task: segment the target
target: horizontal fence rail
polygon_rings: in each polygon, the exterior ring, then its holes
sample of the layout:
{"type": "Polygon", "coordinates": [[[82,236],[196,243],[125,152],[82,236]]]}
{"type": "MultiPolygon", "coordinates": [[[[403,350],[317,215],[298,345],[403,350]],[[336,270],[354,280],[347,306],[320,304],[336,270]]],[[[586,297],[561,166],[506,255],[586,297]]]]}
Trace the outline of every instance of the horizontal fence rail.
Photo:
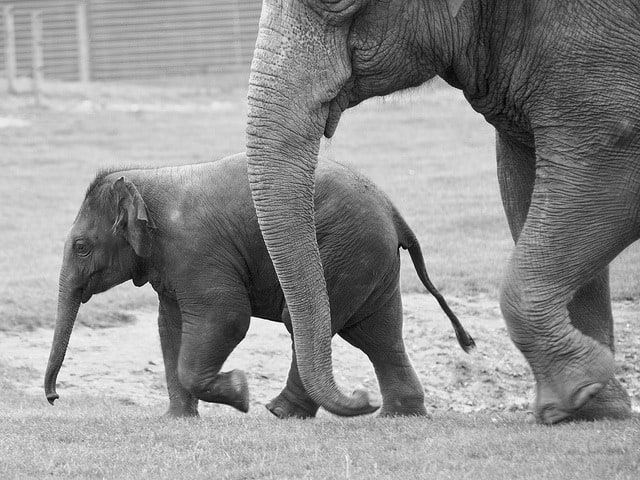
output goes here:
{"type": "MultiPolygon", "coordinates": [[[[227,72],[248,68],[255,44],[262,0],[87,0],[83,1],[37,0],[0,0],[0,7],[11,6],[12,32],[7,31],[7,18],[0,19],[0,65],[5,75],[33,77],[33,40],[31,16],[34,11],[41,11],[42,73],[44,77],[65,80],[105,80],[127,78],[146,78],[167,75],[206,72],[227,72]],[[7,53],[13,49],[15,72],[11,72],[11,61],[6,62],[7,53]],[[8,34],[13,34],[13,46],[8,41],[8,34]]],[[[6,9],[2,8],[0,14],[5,17],[6,9]]]]}

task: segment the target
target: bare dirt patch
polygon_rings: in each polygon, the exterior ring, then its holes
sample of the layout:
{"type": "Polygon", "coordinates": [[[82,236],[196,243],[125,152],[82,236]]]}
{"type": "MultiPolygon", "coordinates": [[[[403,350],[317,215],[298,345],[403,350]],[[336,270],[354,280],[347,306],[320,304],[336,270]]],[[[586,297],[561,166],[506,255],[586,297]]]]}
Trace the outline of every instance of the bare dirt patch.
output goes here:
{"type": "MultiPolygon", "coordinates": [[[[466,355],[458,346],[448,320],[431,297],[420,294],[404,294],[405,316],[405,338],[412,359],[425,388],[427,408],[432,412],[449,410],[463,412],[483,411],[527,411],[534,394],[532,376],[523,358],[510,342],[496,301],[481,297],[466,300],[452,299],[451,304],[478,344],[477,352],[466,355]]],[[[164,371],[154,311],[135,312],[137,320],[129,324],[111,328],[92,328],[79,324],[73,333],[65,361],[59,376],[58,392],[61,397],[57,404],[64,408],[65,398],[88,394],[108,397],[117,402],[153,407],[161,414],[168,404],[165,388],[164,371]]],[[[223,369],[242,368],[249,377],[252,396],[251,414],[269,415],[263,407],[284,385],[290,362],[290,343],[288,334],[281,324],[254,318],[246,338],[233,353],[223,369]]],[[[52,337],[52,329],[38,329],[31,332],[0,332],[0,362],[24,373],[12,383],[26,394],[40,395],[45,403],[42,383],[52,337]]],[[[614,310],[616,317],[618,376],[627,386],[636,410],[640,405],[640,365],[639,358],[640,333],[637,328],[638,305],[630,303],[616,303],[614,310]]],[[[368,359],[358,350],[336,337],[334,341],[334,369],[338,382],[346,389],[363,387],[373,392],[377,391],[375,376],[368,359]]],[[[223,406],[201,404],[201,412],[204,416],[209,408],[231,409],[223,406]]]]}

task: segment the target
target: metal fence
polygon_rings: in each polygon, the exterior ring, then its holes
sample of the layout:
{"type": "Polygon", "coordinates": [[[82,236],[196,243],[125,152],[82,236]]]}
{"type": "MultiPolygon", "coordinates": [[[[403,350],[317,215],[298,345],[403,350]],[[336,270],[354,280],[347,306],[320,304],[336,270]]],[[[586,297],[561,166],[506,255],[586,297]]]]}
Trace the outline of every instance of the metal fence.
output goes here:
{"type": "Polygon", "coordinates": [[[34,69],[33,12],[40,11],[42,58],[42,73],[44,77],[65,80],[105,80],[125,78],[145,78],[176,74],[226,72],[247,68],[250,62],[257,33],[262,0],[49,0],[0,0],[2,34],[0,38],[0,66],[6,77],[12,67],[7,67],[13,54],[16,76],[32,77],[34,69]],[[7,53],[13,42],[13,53],[7,53]]]}

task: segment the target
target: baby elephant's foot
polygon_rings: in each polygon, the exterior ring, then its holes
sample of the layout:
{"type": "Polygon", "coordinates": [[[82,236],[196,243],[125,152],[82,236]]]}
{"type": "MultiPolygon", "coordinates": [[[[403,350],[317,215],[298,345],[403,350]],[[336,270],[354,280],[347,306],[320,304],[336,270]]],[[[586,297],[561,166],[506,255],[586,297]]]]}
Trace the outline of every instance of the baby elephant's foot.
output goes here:
{"type": "Polygon", "coordinates": [[[379,413],[379,417],[415,416],[428,416],[426,408],[424,404],[424,397],[421,396],[416,398],[405,398],[383,403],[382,409],[379,413]]]}
{"type": "Polygon", "coordinates": [[[216,380],[216,390],[220,397],[220,403],[224,403],[233,407],[244,413],[248,412],[249,408],[249,402],[250,398],[247,378],[244,372],[240,370],[235,369],[229,372],[220,373],[216,380]]]}
{"type": "Polygon", "coordinates": [[[195,401],[187,402],[171,401],[168,411],[164,415],[165,417],[170,418],[191,418],[199,416],[198,409],[198,403],[197,398],[195,401]]]}
{"type": "Polygon", "coordinates": [[[266,407],[269,411],[277,417],[282,419],[287,418],[314,418],[318,410],[318,405],[309,398],[303,398],[297,397],[286,390],[283,390],[280,394],[269,402],[266,407]]]}
{"type": "Polygon", "coordinates": [[[249,409],[249,389],[246,375],[240,370],[233,370],[229,372],[218,373],[212,383],[206,379],[200,379],[189,377],[180,380],[187,391],[195,398],[206,402],[226,404],[246,413],[249,409]]]}

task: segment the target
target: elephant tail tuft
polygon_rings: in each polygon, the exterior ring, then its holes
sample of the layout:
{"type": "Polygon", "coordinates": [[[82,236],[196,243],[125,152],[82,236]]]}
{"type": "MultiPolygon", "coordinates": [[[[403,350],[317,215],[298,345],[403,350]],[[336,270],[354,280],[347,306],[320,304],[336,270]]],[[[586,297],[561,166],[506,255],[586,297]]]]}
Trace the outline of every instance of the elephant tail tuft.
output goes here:
{"type": "Polygon", "coordinates": [[[399,226],[400,246],[408,250],[418,277],[429,293],[434,296],[441,308],[450,320],[457,338],[459,344],[466,353],[471,353],[477,348],[474,340],[461,323],[455,314],[451,309],[442,295],[431,281],[428,275],[421,248],[417,238],[400,214],[396,210],[395,215],[397,229],[399,226]]]}

